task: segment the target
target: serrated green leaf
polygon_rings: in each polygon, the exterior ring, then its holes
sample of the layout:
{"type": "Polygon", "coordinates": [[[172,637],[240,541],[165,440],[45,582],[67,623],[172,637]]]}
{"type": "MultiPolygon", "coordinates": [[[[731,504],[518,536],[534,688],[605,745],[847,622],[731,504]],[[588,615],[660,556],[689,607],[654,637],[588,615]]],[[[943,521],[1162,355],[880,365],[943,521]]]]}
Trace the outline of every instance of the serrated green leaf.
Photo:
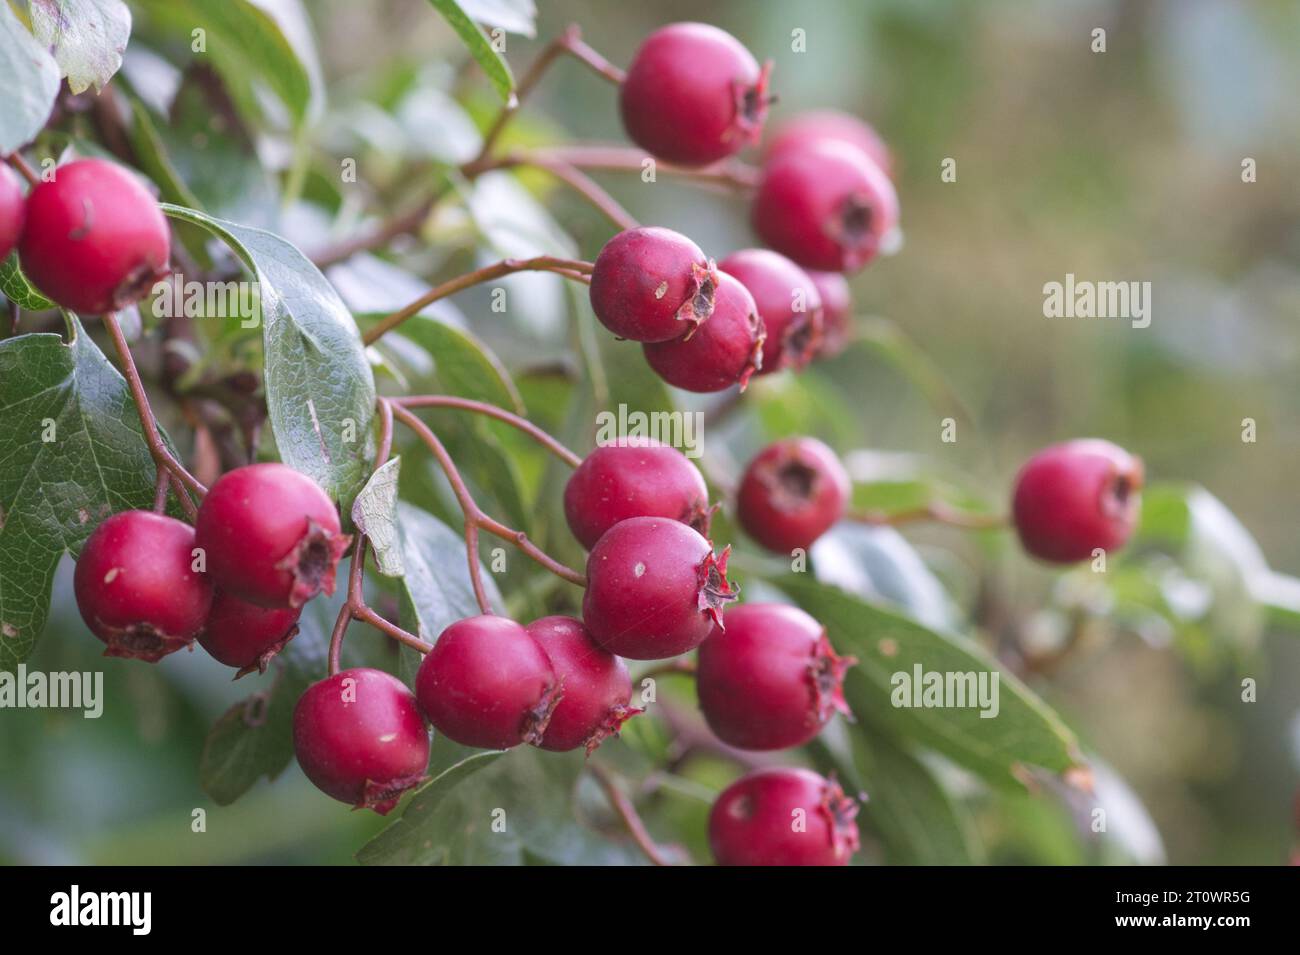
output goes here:
{"type": "Polygon", "coordinates": [[[33,35],[53,56],[73,93],[80,93],[93,86],[100,91],[120,68],[131,32],[132,22],[131,13],[122,0],[60,0],[56,4],[47,1],[29,3],[33,35]]]}
{"type": "Polygon", "coordinates": [[[54,303],[41,294],[30,282],[22,271],[16,253],[0,263],[0,293],[20,308],[30,311],[42,311],[54,308],[54,303]]]}
{"type": "Polygon", "coordinates": [[[456,0],[429,0],[430,4],[443,16],[484,71],[503,102],[509,104],[515,103],[514,80],[508,64],[492,45],[488,38],[466,13],[456,0]]]}
{"type": "Polygon", "coordinates": [[[54,105],[60,85],[60,69],[52,56],[30,33],[7,3],[0,3],[0,92],[0,154],[9,154],[34,139],[44,126],[54,105]]]}

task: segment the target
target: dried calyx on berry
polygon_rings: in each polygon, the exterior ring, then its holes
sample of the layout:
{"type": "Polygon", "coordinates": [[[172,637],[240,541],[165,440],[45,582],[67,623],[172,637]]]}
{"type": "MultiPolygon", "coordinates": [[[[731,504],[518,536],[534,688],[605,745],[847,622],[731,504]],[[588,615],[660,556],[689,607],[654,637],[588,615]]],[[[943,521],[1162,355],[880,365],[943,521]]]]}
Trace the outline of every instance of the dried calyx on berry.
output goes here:
{"type": "Polygon", "coordinates": [[[249,603],[219,589],[213,599],[212,606],[198,639],[199,644],[216,660],[237,670],[236,679],[255,671],[264,673],[270,662],[297,634],[301,608],[266,608],[249,603]]]}
{"type": "Polygon", "coordinates": [[[666,228],[646,227],[622,231],[604,245],[593,266],[589,296],[595,316],[619,338],[641,342],[660,342],[689,336],[712,315],[718,276],[713,262],[691,239],[666,228]]]}
{"type": "Polygon", "coordinates": [[[743,529],[762,546],[776,553],[788,554],[797,549],[807,549],[845,514],[851,489],[849,476],[833,451],[823,443],[807,436],[777,441],[759,453],[749,464],[742,478],[737,495],[737,517],[743,529]]]}
{"type": "Polygon", "coordinates": [[[845,794],[834,778],[824,778],[808,770],[776,768],[759,770],[743,777],[721,792],[709,815],[709,843],[717,864],[731,866],[846,866],[861,842],[856,821],[858,802],[845,794]],[[803,821],[802,827],[790,824],[795,817],[803,821]]]}
{"type": "Polygon", "coordinates": [[[690,391],[703,393],[721,391],[737,385],[744,390],[752,374],[762,367],[763,351],[766,334],[753,297],[735,277],[719,271],[712,316],[690,336],[669,341],[643,344],[643,349],[648,365],[669,384],[690,391]]]}
{"type": "Polygon", "coordinates": [[[758,374],[767,375],[784,368],[801,369],[811,360],[821,345],[823,321],[822,301],[817,286],[806,272],[785,256],[767,249],[746,249],[728,255],[719,266],[722,271],[737,278],[752,295],[766,334],[758,374]]]}

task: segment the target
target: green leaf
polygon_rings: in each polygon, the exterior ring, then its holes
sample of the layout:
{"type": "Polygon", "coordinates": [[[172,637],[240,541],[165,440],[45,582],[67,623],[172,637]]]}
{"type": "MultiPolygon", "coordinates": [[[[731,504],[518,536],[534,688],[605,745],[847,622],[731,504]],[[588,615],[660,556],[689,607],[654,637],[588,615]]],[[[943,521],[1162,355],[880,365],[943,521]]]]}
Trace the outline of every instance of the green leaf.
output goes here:
{"type": "Polygon", "coordinates": [[[258,280],[264,351],[264,374],[269,414],[278,449],[284,463],[309,475],[346,508],[367,478],[368,464],[373,455],[372,421],[376,394],[374,380],[357,327],[341,298],[316,267],[294,245],[271,233],[227,222],[190,209],[164,204],[167,215],[201,226],[227,243],[252,270],[258,280]]]}
{"type": "Polygon", "coordinates": [[[30,311],[42,311],[54,308],[54,303],[37,291],[22,271],[16,253],[0,262],[0,292],[18,307],[30,311]]]}
{"type": "Polygon", "coordinates": [[[428,0],[431,4],[448,22],[488,77],[503,102],[511,106],[515,103],[514,80],[507,62],[494,48],[488,38],[466,13],[456,0],[428,0]]]}
{"type": "Polygon", "coordinates": [[[54,571],[64,551],[76,555],[87,537],[104,518],[114,512],[148,506],[152,502],[155,471],[126,382],[73,318],[71,343],[51,334],[23,335],[0,342],[0,669],[10,670],[29,657],[46,622],[54,571]]]}
{"type": "Polygon", "coordinates": [[[53,3],[47,1],[29,3],[33,35],[53,55],[73,94],[81,93],[93,85],[97,91],[102,89],[118,70],[131,33],[132,20],[130,11],[121,0],[63,0],[53,3]]]}
{"type": "Polygon", "coordinates": [[[0,92],[0,154],[9,154],[34,139],[46,124],[60,87],[60,69],[52,56],[28,31],[8,3],[0,3],[0,92]]]}

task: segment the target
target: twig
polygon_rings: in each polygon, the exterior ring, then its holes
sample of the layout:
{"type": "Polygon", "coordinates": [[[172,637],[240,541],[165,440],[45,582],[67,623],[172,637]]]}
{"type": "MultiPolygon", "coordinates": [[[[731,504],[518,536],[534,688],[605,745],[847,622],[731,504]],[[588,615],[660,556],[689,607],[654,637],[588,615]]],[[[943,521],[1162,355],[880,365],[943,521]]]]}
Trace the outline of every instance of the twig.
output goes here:
{"type": "Polygon", "coordinates": [[[655,843],[628,796],[622,791],[610,773],[598,763],[590,762],[587,767],[602,789],[611,805],[620,818],[639,848],[655,866],[671,866],[675,864],[668,856],[664,848],[655,843]]]}
{"type": "Polygon", "coordinates": [[[40,184],[40,179],[36,172],[18,152],[14,152],[7,157],[9,164],[21,174],[30,186],[34,188],[40,184]]]}
{"type": "Polygon", "coordinates": [[[978,514],[958,510],[941,501],[933,501],[921,507],[893,513],[874,511],[859,512],[848,514],[850,520],[874,526],[893,526],[924,521],[933,521],[951,526],[977,530],[999,529],[1007,526],[1007,518],[1003,516],[978,514]]]}
{"type": "MultiPolygon", "coordinates": [[[[633,147],[597,144],[576,144],[513,151],[498,161],[507,164],[534,164],[551,161],[563,163],[581,169],[641,173],[650,155],[633,147]]],[[[759,169],[736,159],[727,159],[702,167],[685,167],[655,160],[655,172],[699,182],[724,186],[737,191],[747,191],[756,187],[759,179],[759,169]]]]}
{"type": "Polygon", "coordinates": [[[525,433],[572,467],[576,468],[582,464],[582,458],[536,424],[495,405],[470,399],[445,395],[421,395],[388,399],[395,404],[410,408],[453,408],[485,415],[501,421],[525,433]]]}
{"type": "Polygon", "coordinates": [[[497,168],[526,165],[545,171],[567,185],[585,199],[621,230],[637,228],[640,223],[629,213],[603,188],[574,165],[554,158],[548,158],[532,154],[525,153],[504,157],[497,168]]]}
{"type": "Polygon", "coordinates": [[[324,248],[312,256],[313,263],[322,270],[346,260],[356,253],[385,247],[398,237],[416,232],[446,191],[442,190],[425,199],[417,206],[382,223],[369,232],[324,248]]]}

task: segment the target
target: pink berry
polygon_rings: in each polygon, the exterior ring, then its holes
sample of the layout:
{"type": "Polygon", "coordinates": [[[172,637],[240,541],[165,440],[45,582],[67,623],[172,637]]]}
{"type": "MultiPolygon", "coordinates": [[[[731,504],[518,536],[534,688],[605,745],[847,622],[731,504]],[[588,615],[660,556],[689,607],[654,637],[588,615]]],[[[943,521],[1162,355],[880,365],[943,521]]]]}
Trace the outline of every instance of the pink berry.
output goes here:
{"type": "Polygon", "coordinates": [[[807,549],[844,515],[851,491],[851,481],[835,453],[820,441],[809,437],[797,437],[778,441],[768,446],[751,461],[742,478],[737,497],[737,517],[744,530],[762,546],[776,553],[788,554],[797,549],[807,549]]]}
{"type": "Polygon", "coordinates": [[[0,165],[0,262],[4,261],[18,244],[25,220],[25,199],[19,177],[8,166],[0,165]]]}
{"type": "Polygon", "coordinates": [[[822,304],[819,291],[808,273],[781,254],[764,249],[746,249],[731,254],[720,265],[721,270],[739,280],[752,295],[766,332],[759,375],[765,375],[787,367],[800,369],[812,358],[820,343],[823,320],[822,304]]]}
{"type": "Polygon", "coordinates": [[[841,273],[809,270],[808,274],[818,291],[822,304],[822,338],[818,356],[829,357],[839,353],[848,345],[852,335],[852,322],[853,306],[850,288],[847,280],[841,273]]]}
{"type": "Polygon", "coordinates": [[[859,805],[834,782],[804,769],[771,768],[749,773],[724,790],[715,802],[709,817],[709,841],[716,863],[727,866],[844,866],[859,847],[859,834],[855,819],[859,805]]]}
{"type": "Polygon", "coordinates": [[[639,342],[660,342],[689,335],[713,313],[717,275],[714,264],[692,240],[666,228],[648,227],[625,230],[612,238],[599,252],[591,275],[590,298],[594,314],[615,336],[639,342]]]}
{"type": "Polygon", "coordinates": [[[236,679],[254,671],[264,672],[271,661],[297,633],[301,608],[265,608],[244,601],[224,591],[217,590],[198,642],[218,662],[237,669],[236,679]]]}
{"type": "Polygon", "coordinates": [[[795,116],[782,124],[764,147],[763,158],[765,163],[786,152],[802,149],[813,143],[828,140],[841,142],[861,150],[888,175],[892,175],[892,158],[884,141],[871,125],[853,115],[835,110],[813,110],[795,116]]]}
{"type": "Polygon", "coordinates": [[[761,367],[765,331],[752,296],[736,278],[719,271],[712,316],[691,335],[666,342],[643,344],[646,361],[655,372],[669,384],[692,392],[716,392],[738,384],[743,391],[751,375],[761,367]]]}

